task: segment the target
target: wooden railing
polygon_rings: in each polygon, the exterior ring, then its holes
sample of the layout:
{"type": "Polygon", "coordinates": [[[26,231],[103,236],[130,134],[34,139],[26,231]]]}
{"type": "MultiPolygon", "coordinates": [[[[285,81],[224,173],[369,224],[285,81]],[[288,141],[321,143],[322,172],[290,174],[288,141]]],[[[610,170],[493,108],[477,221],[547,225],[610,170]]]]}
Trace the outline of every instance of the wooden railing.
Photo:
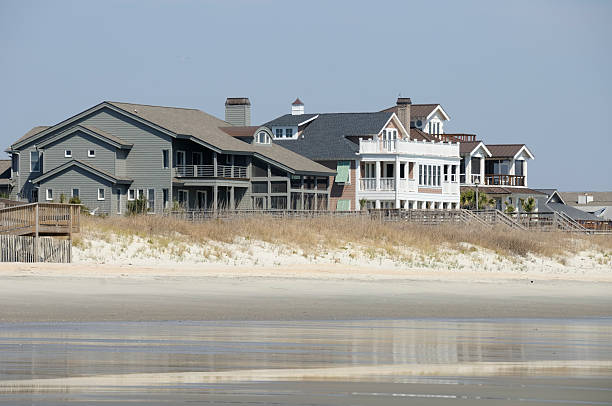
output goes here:
{"type": "Polygon", "coordinates": [[[476,135],[472,134],[441,134],[437,136],[439,136],[441,141],[452,142],[467,142],[476,141],[476,135]]]}
{"type": "Polygon", "coordinates": [[[72,233],[78,233],[80,229],[80,205],[68,204],[46,203],[33,203],[16,206],[8,207],[0,209],[0,234],[27,235],[51,234],[60,235],[68,235],[72,233]]]}
{"type": "Polygon", "coordinates": [[[233,178],[237,178],[242,179],[247,178],[247,166],[225,165],[217,165],[217,170],[215,175],[215,165],[208,165],[177,165],[175,169],[175,175],[178,177],[210,177],[233,178]]]}
{"type": "Polygon", "coordinates": [[[491,174],[485,174],[485,185],[506,186],[525,186],[525,176],[513,175],[491,174]]]}

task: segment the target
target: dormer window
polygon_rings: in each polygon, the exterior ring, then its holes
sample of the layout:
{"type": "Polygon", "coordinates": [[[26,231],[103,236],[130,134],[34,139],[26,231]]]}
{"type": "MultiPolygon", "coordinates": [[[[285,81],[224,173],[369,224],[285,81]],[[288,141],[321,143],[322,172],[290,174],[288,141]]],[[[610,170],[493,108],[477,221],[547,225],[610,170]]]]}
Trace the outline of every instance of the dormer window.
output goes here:
{"type": "Polygon", "coordinates": [[[423,125],[422,120],[417,120],[416,122],[416,126],[420,128],[423,125]]]}
{"type": "Polygon", "coordinates": [[[287,138],[291,138],[293,135],[293,129],[291,128],[287,128],[285,133],[287,138]]]}
{"type": "Polygon", "coordinates": [[[283,136],[283,129],[278,128],[275,130],[275,134],[276,138],[282,138],[283,136]]]}
{"type": "Polygon", "coordinates": [[[259,144],[270,144],[270,138],[267,132],[264,131],[260,131],[256,136],[255,138],[255,142],[259,144]]]}

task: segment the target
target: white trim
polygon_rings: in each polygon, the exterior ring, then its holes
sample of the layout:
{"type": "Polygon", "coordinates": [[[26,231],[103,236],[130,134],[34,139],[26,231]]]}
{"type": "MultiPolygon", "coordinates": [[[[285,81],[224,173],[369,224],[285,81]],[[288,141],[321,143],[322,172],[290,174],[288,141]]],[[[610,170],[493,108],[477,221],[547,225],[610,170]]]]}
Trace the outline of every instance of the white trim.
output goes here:
{"type": "Polygon", "coordinates": [[[64,157],[67,158],[72,158],[72,151],[71,149],[67,149],[66,151],[65,149],[64,157]]]}
{"type": "Polygon", "coordinates": [[[162,149],[162,169],[167,169],[171,168],[170,149],[162,149]],[[164,166],[164,157],[165,159],[164,153],[167,153],[167,166],[164,166]]]}
{"type": "Polygon", "coordinates": [[[95,157],[96,156],[95,149],[88,149],[87,156],[91,158],[91,157],[95,157]]]}
{"type": "Polygon", "coordinates": [[[430,112],[430,113],[426,118],[426,122],[427,120],[428,122],[438,109],[444,117],[446,121],[450,120],[450,118],[448,115],[439,104],[430,112]]]}
{"type": "Polygon", "coordinates": [[[395,121],[400,127],[400,128],[407,137],[410,138],[410,136],[409,132],[407,132],[405,128],[395,113],[392,113],[392,114],[385,124],[383,126],[379,132],[379,134],[384,130],[385,130],[390,121],[395,117],[396,120],[395,121]]]}
{"type": "Polygon", "coordinates": [[[71,191],[71,197],[79,197],[80,199],[80,189],[78,188],[72,188],[71,191]],[[77,191],[77,195],[75,196],[74,192],[75,190],[77,191]]]}
{"type": "Polygon", "coordinates": [[[474,148],[474,149],[470,151],[468,155],[471,156],[473,155],[475,151],[482,147],[484,150],[488,155],[488,157],[492,157],[492,154],[486,146],[483,141],[480,141],[474,148]]]}
{"type": "Polygon", "coordinates": [[[128,189],[127,198],[128,201],[132,201],[136,200],[136,190],[134,189],[128,189]],[[133,193],[133,196],[129,196],[132,195],[133,193]]]}
{"type": "Polygon", "coordinates": [[[46,200],[48,201],[52,201],[53,199],[53,189],[49,188],[47,188],[46,191],[46,200]]]}
{"type": "Polygon", "coordinates": [[[524,151],[526,152],[530,159],[535,159],[534,155],[532,154],[526,146],[527,145],[523,145],[519,151],[514,155],[513,159],[517,160],[518,158],[523,152],[524,151]]]}
{"type": "Polygon", "coordinates": [[[297,124],[298,127],[307,123],[314,120],[319,117],[319,114],[316,115],[302,122],[297,124]]]}
{"type": "Polygon", "coordinates": [[[98,188],[97,193],[97,200],[105,200],[105,188],[98,188]],[[100,193],[101,191],[102,193],[102,194],[100,193]]]}

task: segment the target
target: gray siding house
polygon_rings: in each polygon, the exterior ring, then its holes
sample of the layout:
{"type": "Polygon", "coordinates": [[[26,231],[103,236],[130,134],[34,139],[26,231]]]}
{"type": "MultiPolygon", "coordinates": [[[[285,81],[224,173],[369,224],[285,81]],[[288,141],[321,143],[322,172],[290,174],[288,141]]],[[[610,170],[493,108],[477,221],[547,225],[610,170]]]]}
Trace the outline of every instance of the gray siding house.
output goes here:
{"type": "Polygon", "coordinates": [[[76,196],[92,211],[113,215],[126,213],[127,202],[145,196],[150,213],[160,213],[177,205],[190,210],[251,209],[328,209],[328,178],[336,172],[273,143],[271,133],[266,127],[249,127],[250,111],[236,114],[236,110],[251,108],[247,98],[229,99],[226,103],[226,117],[229,113],[231,123],[217,118],[199,110],[113,102],[103,102],[52,126],[35,127],[10,146],[6,151],[11,155],[10,198],[32,202],[58,201],[76,196]]]}

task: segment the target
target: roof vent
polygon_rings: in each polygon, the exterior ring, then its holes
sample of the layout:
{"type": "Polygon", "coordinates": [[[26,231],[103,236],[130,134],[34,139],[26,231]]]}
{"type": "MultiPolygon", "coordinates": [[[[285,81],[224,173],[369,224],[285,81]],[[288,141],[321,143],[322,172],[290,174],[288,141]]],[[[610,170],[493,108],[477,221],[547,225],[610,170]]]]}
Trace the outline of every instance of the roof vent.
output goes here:
{"type": "Polygon", "coordinates": [[[302,101],[298,98],[296,98],[296,100],[292,103],[291,110],[291,114],[294,115],[303,115],[304,113],[304,105],[302,101]]]}

